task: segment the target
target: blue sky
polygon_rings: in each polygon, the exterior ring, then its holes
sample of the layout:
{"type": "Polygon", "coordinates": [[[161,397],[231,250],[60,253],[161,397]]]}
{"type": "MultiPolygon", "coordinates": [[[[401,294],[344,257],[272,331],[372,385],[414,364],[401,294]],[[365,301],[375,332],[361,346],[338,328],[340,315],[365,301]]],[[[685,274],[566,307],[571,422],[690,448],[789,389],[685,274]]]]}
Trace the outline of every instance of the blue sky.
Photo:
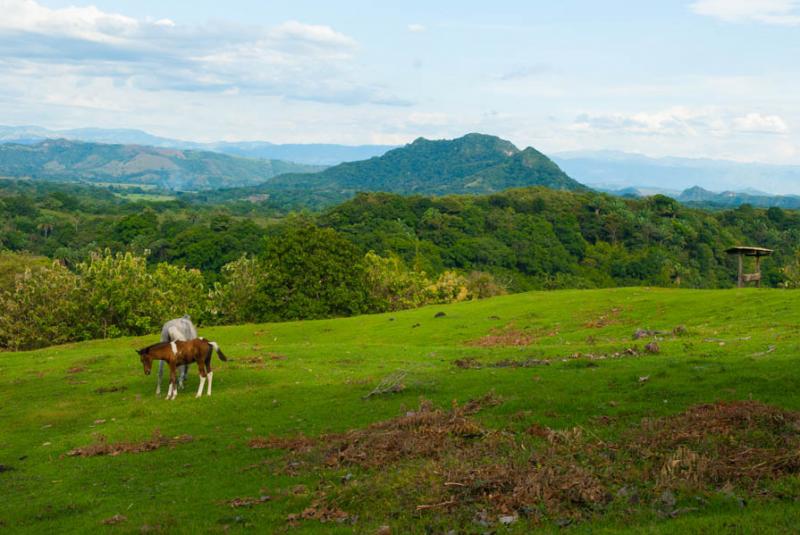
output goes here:
{"type": "Polygon", "coordinates": [[[244,0],[178,2],[126,1],[0,0],[0,123],[65,128],[89,126],[140,128],[159,135],[200,141],[258,139],[276,142],[405,143],[419,136],[443,138],[476,131],[500,135],[522,146],[532,145],[544,151],[615,149],[658,156],[670,155],[800,164],[800,0],[524,1],[403,1],[271,2],[244,0]]]}

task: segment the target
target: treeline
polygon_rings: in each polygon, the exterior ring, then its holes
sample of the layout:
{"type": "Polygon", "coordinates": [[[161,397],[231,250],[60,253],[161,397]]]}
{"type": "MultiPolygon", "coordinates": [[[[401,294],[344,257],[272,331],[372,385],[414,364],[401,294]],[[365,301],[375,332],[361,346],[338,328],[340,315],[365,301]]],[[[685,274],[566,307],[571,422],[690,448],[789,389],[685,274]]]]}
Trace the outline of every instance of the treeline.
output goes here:
{"type": "Polygon", "coordinates": [[[307,219],[292,217],[263,242],[257,255],[244,255],[222,267],[220,281],[208,285],[200,271],[161,262],[149,267],[144,256],[106,250],[69,269],[59,262],[46,263],[42,258],[6,252],[0,254],[0,349],[20,350],[73,341],[157,332],[165,320],[188,313],[200,324],[218,324],[324,318],[404,309],[435,303],[447,303],[502,294],[505,290],[486,273],[472,273],[466,276],[447,271],[432,279],[423,272],[411,270],[396,256],[383,257],[370,252],[365,255],[354,245],[332,229],[320,228],[307,219]]]}
{"type": "MultiPolygon", "coordinates": [[[[764,261],[764,285],[776,287],[797,286],[798,248],[800,244],[800,212],[778,208],[758,209],[745,205],[732,210],[708,211],[687,207],[665,196],[631,200],[593,192],[563,192],[540,188],[526,188],[483,196],[422,197],[368,192],[319,214],[305,214],[308,219],[342,234],[364,254],[372,250],[383,256],[398,255],[406,264],[435,277],[446,270],[490,272],[514,291],[542,288],[601,287],[645,284],[702,288],[729,287],[734,283],[735,261],[723,252],[731,245],[752,244],[776,249],[775,255],[764,261]]],[[[223,266],[245,255],[257,255],[265,238],[278,232],[288,216],[259,202],[210,205],[181,199],[165,202],[129,201],[105,189],[76,186],[0,182],[0,250],[23,251],[63,261],[71,269],[98,250],[129,251],[146,256],[151,267],[163,262],[201,271],[208,285],[220,280],[223,266]]]]}
{"type": "Polygon", "coordinates": [[[731,287],[735,282],[736,259],[724,253],[731,245],[750,244],[775,249],[775,254],[763,261],[764,285],[776,287],[797,287],[800,244],[800,212],[772,208],[765,210],[744,205],[736,209],[711,212],[686,207],[671,198],[659,195],[644,199],[628,199],[592,192],[564,192],[528,187],[485,196],[411,197],[379,193],[362,194],[319,216],[320,224],[334,228],[364,250],[372,250],[380,254],[393,253],[423,270],[434,273],[444,269],[488,271],[507,284],[512,292],[533,289],[579,288],[648,285],[706,288],[731,287]]]}

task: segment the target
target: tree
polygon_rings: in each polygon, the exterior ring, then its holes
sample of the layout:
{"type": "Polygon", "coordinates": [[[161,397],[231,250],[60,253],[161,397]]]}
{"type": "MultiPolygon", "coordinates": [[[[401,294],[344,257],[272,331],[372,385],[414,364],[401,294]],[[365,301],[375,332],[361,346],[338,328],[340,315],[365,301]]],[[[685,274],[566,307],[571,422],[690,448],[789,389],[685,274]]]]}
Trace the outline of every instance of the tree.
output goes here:
{"type": "Polygon", "coordinates": [[[356,247],[332,229],[320,228],[303,220],[283,229],[275,236],[267,239],[261,258],[265,271],[265,278],[258,284],[257,299],[258,319],[262,321],[304,319],[310,319],[358,314],[366,310],[368,302],[362,255],[356,247]]]}

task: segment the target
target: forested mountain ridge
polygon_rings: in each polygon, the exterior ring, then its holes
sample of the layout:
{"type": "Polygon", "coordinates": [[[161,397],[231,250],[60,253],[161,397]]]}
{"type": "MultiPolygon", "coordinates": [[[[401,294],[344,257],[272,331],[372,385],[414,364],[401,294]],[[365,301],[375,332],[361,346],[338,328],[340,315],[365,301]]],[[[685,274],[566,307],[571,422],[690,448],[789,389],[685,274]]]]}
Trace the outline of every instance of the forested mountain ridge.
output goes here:
{"type": "Polygon", "coordinates": [[[530,147],[521,151],[510,142],[495,136],[474,133],[452,140],[431,140],[420,138],[403,147],[392,150],[381,156],[362,161],[343,163],[312,175],[284,174],[258,186],[225,192],[221,195],[226,199],[247,198],[256,195],[271,195],[307,206],[329,205],[349,198],[361,191],[380,191],[404,194],[439,195],[471,193],[476,194],[490,193],[514,187],[541,186],[561,190],[585,190],[585,186],[570,178],[548,157],[530,147]]]}
{"type": "Polygon", "coordinates": [[[317,172],[323,167],[302,165],[278,160],[259,160],[235,157],[213,152],[159,148],[137,145],[120,145],[61,140],[45,140],[35,144],[0,144],[0,176],[72,182],[109,182],[148,185],[173,190],[197,190],[249,185],[265,181],[278,174],[290,172],[317,172]]]}

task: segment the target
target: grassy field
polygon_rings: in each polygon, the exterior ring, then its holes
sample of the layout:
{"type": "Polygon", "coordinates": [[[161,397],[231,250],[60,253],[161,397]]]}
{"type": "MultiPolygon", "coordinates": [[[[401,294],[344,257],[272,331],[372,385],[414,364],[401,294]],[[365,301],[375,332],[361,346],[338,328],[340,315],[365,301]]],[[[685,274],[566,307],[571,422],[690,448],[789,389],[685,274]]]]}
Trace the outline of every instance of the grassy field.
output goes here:
{"type": "Polygon", "coordinates": [[[31,352],[0,354],[0,531],[40,533],[239,532],[309,532],[374,533],[383,525],[395,533],[531,532],[601,533],[631,530],[650,533],[787,533],[800,526],[800,478],[790,474],[749,485],[730,484],[648,493],[652,482],[642,480],[642,500],[631,500],[617,488],[610,488],[613,499],[573,517],[545,511],[500,522],[503,513],[475,504],[440,505],[426,501],[449,495],[433,458],[409,457],[375,467],[314,462],[315,455],[249,447],[252,439],[342,432],[407,414],[424,398],[445,409],[492,392],[500,401],[471,416],[487,435],[520,442],[516,456],[534,457],[547,448],[547,430],[581,429],[586,441],[620,441],[645,418],[675,415],[696,404],[727,400],[755,400],[794,411],[800,410],[800,292],[769,290],[694,291],[639,288],[607,290],[530,293],[397,313],[335,320],[201,329],[201,335],[218,342],[232,362],[215,361],[214,396],[194,399],[199,377],[193,367],[187,388],[174,402],[154,397],[154,376],[145,377],[134,349],[158,340],[156,336],[87,342],[31,352]],[[66,455],[73,449],[98,443],[101,434],[108,443],[149,441],[157,430],[167,439],[188,434],[193,439],[141,453],[82,457],[66,455]],[[342,523],[287,518],[318,506],[321,500],[350,515],[342,523]],[[401,391],[363,398],[383,380],[404,369],[401,391]],[[637,328],[664,331],[633,341],[637,328]],[[501,361],[525,362],[532,367],[492,367],[501,361]],[[250,507],[231,507],[234,498],[254,498],[250,507]],[[656,339],[658,354],[643,348],[656,339]],[[529,429],[543,430],[540,437],[530,435],[529,429]]]}

